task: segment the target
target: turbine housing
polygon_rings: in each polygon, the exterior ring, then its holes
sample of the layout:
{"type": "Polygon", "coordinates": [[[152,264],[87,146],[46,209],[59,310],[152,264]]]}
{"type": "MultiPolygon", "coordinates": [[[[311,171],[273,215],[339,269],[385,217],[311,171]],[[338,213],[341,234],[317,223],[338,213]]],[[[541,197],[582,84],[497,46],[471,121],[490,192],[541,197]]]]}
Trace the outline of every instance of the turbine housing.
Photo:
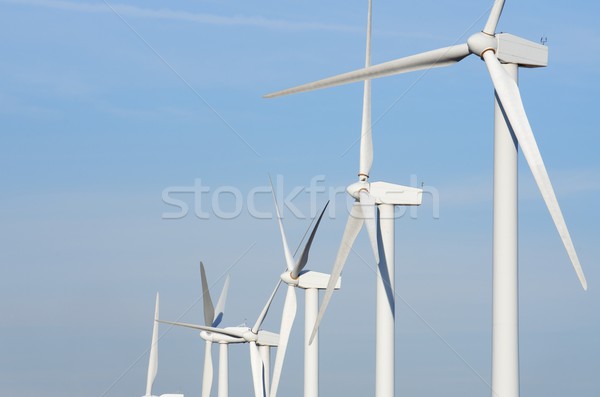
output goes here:
{"type": "Polygon", "coordinates": [[[492,36],[482,32],[472,35],[467,41],[467,45],[472,53],[481,57],[487,50],[493,50],[500,62],[508,64],[516,64],[522,67],[532,68],[537,67],[546,67],[548,64],[548,47],[539,43],[524,39],[514,35],[506,33],[502,33],[492,36]]]}
{"type": "Polygon", "coordinates": [[[378,181],[370,184],[370,194],[375,198],[376,204],[384,204],[408,206],[419,206],[422,202],[422,197],[423,189],[378,181]]]}
{"type": "MultiPolygon", "coordinates": [[[[329,282],[330,276],[329,274],[314,271],[310,270],[306,270],[301,272],[297,279],[293,279],[290,272],[284,272],[281,276],[282,281],[289,285],[304,289],[326,289],[329,282]]],[[[338,290],[341,286],[341,278],[339,278],[334,288],[338,290]]]]}
{"type": "Polygon", "coordinates": [[[496,37],[498,42],[496,54],[499,60],[504,63],[518,64],[521,67],[533,68],[536,67],[546,67],[548,64],[548,47],[539,43],[534,42],[506,33],[496,34],[496,37]]]}
{"type": "Polygon", "coordinates": [[[267,331],[261,330],[259,330],[257,336],[256,342],[257,344],[262,346],[277,347],[279,344],[279,335],[275,333],[267,331]]]}
{"type": "Polygon", "coordinates": [[[208,341],[214,343],[240,343],[244,340],[239,337],[235,337],[228,335],[222,334],[215,332],[201,331],[200,336],[203,340],[208,341]]]}
{"type": "Polygon", "coordinates": [[[422,204],[422,189],[406,186],[393,184],[379,181],[371,183],[361,181],[350,185],[346,188],[347,192],[354,198],[358,200],[360,197],[359,195],[361,190],[366,190],[375,200],[375,204],[386,204],[410,206],[417,206],[422,204]]]}

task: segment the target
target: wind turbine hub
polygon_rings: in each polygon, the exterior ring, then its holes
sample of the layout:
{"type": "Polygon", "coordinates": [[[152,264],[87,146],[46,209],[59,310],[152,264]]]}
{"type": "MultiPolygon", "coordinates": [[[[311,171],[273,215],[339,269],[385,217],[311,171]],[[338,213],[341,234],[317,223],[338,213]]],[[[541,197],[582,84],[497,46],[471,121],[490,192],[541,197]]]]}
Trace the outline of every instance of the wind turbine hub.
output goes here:
{"type": "Polygon", "coordinates": [[[249,330],[243,334],[243,339],[248,342],[256,342],[258,338],[258,335],[254,333],[250,330],[249,330]]]}
{"type": "Polygon", "coordinates": [[[472,53],[482,58],[484,53],[490,50],[496,52],[498,48],[498,41],[496,37],[482,32],[471,35],[467,41],[468,47],[471,53],[472,53]]]}
{"type": "Polygon", "coordinates": [[[362,180],[360,181],[350,185],[346,188],[346,191],[354,198],[358,200],[360,195],[360,191],[364,190],[365,191],[369,192],[370,190],[370,185],[366,180],[362,180]]]}
{"type": "Polygon", "coordinates": [[[284,283],[289,284],[287,285],[297,286],[299,282],[299,277],[294,278],[292,274],[292,272],[283,272],[280,277],[284,283]]]}

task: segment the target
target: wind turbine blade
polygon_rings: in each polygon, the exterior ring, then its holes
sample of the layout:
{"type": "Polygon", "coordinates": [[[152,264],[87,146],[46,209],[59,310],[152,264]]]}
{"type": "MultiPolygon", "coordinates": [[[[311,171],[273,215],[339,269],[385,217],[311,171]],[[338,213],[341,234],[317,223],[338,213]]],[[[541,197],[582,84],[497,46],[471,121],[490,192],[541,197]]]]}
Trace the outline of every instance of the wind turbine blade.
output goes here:
{"type": "Polygon", "coordinates": [[[203,262],[200,262],[201,281],[202,285],[204,315],[205,319],[205,325],[210,326],[213,322],[215,313],[214,312],[214,308],[210,294],[207,279],[203,262]]]}
{"type": "Polygon", "coordinates": [[[228,292],[230,283],[230,277],[231,276],[227,275],[223,288],[215,309],[214,316],[211,326],[216,328],[220,324],[224,315],[224,311],[228,292]]]}
{"type": "Polygon", "coordinates": [[[414,71],[439,67],[448,66],[458,62],[470,54],[467,44],[460,44],[406,57],[339,75],[287,89],[268,94],[263,97],[270,98],[342,85],[359,81],[414,71]]]}
{"type": "MultiPolygon", "coordinates": [[[[359,176],[366,178],[369,176],[373,161],[372,125],[371,118],[371,80],[367,78],[364,82],[363,102],[362,125],[361,132],[360,157],[359,176]]],[[[371,67],[371,43],[372,21],[372,1],[369,0],[368,7],[368,17],[367,32],[366,49],[365,68],[371,67]]]]}
{"type": "Polygon", "coordinates": [[[297,263],[292,271],[292,278],[297,278],[302,270],[303,270],[307,263],[310,249],[315,235],[321,220],[327,208],[329,200],[324,207],[315,225],[307,242],[299,259],[297,263]]]}
{"type": "Polygon", "coordinates": [[[372,249],[376,263],[379,263],[379,254],[377,233],[376,222],[376,210],[375,200],[367,191],[363,190],[359,192],[360,201],[360,205],[363,215],[365,222],[365,226],[368,233],[372,249]]]}
{"type": "Polygon", "coordinates": [[[212,327],[205,326],[186,323],[178,322],[173,322],[162,320],[158,320],[158,322],[167,324],[195,329],[210,332],[212,332],[229,336],[239,338],[243,338],[244,331],[212,327]]]}
{"type": "Polygon", "coordinates": [[[249,344],[250,352],[251,368],[252,372],[255,397],[265,397],[265,386],[263,380],[264,378],[263,373],[264,369],[261,357],[256,342],[252,341],[249,344]]]}
{"type": "Polygon", "coordinates": [[[562,240],[582,287],[587,291],[587,283],[567,227],[538,147],[526,114],[517,84],[503,68],[493,52],[488,50],[483,55],[495,88],[496,94],[515,134],[527,162],[562,240]]]}
{"type": "Polygon", "coordinates": [[[289,249],[284,229],[283,228],[282,220],[279,209],[274,189],[271,179],[269,178],[274,202],[280,231],[283,245],[286,263],[288,271],[292,271],[294,267],[293,257],[289,249]]]}
{"type": "Polygon", "coordinates": [[[155,308],[155,312],[153,324],[153,329],[149,359],[147,379],[146,396],[151,396],[152,394],[151,389],[157,373],[158,365],[158,329],[159,307],[159,294],[157,293],[156,297],[155,308]]]}
{"type": "Polygon", "coordinates": [[[204,365],[202,387],[202,397],[210,397],[211,387],[212,389],[213,375],[212,352],[212,342],[206,340],[204,365]]]}
{"type": "Polygon", "coordinates": [[[352,208],[343,234],[342,241],[335,260],[330,277],[316,321],[309,342],[312,343],[333,293],[338,280],[344,267],[348,256],[354,242],[364,222],[362,211],[357,201],[352,208]]]}
{"type": "Polygon", "coordinates": [[[505,0],[495,0],[493,5],[489,16],[485,26],[482,32],[494,36],[496,31],[497,25],[499,20],[504,6],[505,0]]]}
{"type": "Polygon", "coordinates": [[[288,288],[284,305],[279,336],[279,340],[276,357],[273,370],[270,393],[270,397],[276,397],[288,342],[292,326],[295,318],[297,307],[296,295],[295,290],[296,286],[288,285],[288,288]]]}
{"type": "Polygon", "coordinates": [[[257,334],[266,316],[274,298],[277,291],[282,282],[282,281],[280,278],[276,286],[264,307],[252,329],[252,333],[257,334]]]}

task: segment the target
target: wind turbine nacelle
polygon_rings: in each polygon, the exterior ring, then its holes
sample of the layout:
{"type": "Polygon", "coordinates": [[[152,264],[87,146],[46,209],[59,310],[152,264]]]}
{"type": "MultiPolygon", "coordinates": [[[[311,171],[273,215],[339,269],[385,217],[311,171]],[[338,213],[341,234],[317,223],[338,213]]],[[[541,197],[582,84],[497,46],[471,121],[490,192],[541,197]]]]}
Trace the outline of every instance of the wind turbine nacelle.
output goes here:
{"type": "Polygon", "coordinates": [[[505,33],[496,34],[498,45],[496,52],[496,56],[502,63],[517,64],[522,67],[534,68],[535,67],[546,67],[548,64],[548,47],[544,45],[509,34],[505,33]]]}
{"type": "Polygon", "coordinates": [[[256,342],[257,344],[262,346],[277,347],[279,343],[279,335],[275,333],[267,331],[261,330],[259,330],[258,333],[256,342]]]}
{"type": "Polygon", "coordinates": [[[376,204],[384,204],[410,206],[417,206],[422,204],[422,196],[423,190],[418,188],[399,185],[383,182],[374,182],[370,184],[369,194],[375,198],[376,204]]]}
{"type": "Polygon", "coordinates": [[[200,331],[200,336],[203,340],[208,341],[214,343],[243,343],[246,341],[240,337],[236,337],[229,335],[222,334],[215,332],[200,331]]]}
{"type": "MultiPolygon", "coordinates": [[[[329,274],[308,270],[307,271],[301,272],[297,280],[297,287],[304,289],[326,289],[329,282],[330,276],[329,274]]],[[[341,286],[341,276],[337,281],[337,282],[334,288],[338,290],[341,286]]]]}

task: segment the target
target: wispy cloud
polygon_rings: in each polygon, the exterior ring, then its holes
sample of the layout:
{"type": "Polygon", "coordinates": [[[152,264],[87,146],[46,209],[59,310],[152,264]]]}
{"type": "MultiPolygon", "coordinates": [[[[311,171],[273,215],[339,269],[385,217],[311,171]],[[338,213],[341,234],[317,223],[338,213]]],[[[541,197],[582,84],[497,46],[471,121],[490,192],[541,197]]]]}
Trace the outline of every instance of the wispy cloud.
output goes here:
{"type": "Polygon", "coordinates": [[[0,93],[0,114],[18,116],[25,116],[29,118],[51,119],[55,120],[62,117],[62,113],[58,110],[47,107],[38,106],[38,105],[31,104],[16,97],[0,93]]]}
{"type": "Polygon", "coordinates": [[[105,2],[84,3],[59,0],[0,0],[0,3],[7,3],[22,6],[35,6],[67,11],[89,13],[111,13],[118,12],[120,15],[137,18],[171,20],[186,21],[195,23],[226,26],[244,26],[273,29],[294,30],[303,30],[353,32],[362,32],[362,27],[355,27],[346,25],[282,20],[265,18],[260,16],[247,16],[241,15],[225,16],[203,13],[196,13],[185,11],[177,11],[166,8],[154,9],[142,8],[125,4],[116,4],[105,2]]]}

